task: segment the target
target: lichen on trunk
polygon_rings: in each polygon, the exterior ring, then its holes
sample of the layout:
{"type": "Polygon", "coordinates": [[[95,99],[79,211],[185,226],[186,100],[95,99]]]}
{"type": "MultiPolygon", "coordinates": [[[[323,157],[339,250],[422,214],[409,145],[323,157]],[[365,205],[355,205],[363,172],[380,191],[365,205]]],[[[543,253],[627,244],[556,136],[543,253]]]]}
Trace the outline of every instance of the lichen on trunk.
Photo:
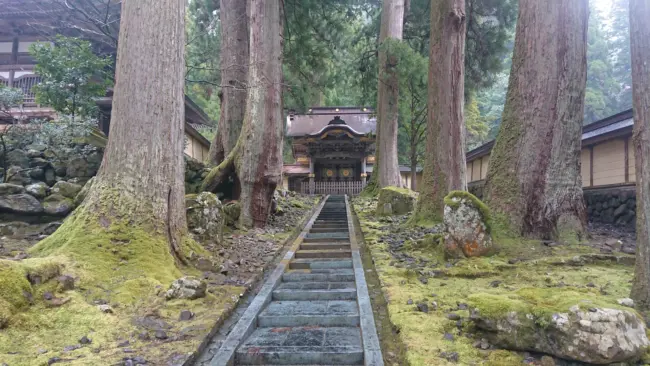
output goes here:
{"type": "Polygon", "coordinates": [[[501,127],[491,154],[485,188],[486,201],[497,217],[503,217],[506,225],[516,233],[532,237],[571,240],[580,239],[585,231],[586,219],[580,170],[580,155],[586,76],[588,0],[564,1],[548,1],[521,0],[520,5],[512,67],[501,127]]]}

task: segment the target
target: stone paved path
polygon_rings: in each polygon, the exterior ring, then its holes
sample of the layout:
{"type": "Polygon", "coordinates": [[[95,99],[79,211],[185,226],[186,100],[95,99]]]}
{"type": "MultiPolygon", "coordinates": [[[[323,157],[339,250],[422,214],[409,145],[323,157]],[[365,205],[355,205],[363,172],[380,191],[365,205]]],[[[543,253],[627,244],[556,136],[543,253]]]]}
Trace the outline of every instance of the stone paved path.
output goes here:
{"type": "Polygon", "coordinates": [[[278,266],[276,278],[272,275],[259,293],[210,364],[218,366],[241,365],[383,365],[359,253],[353,234],[354,228],[349,219],[350,209],[345,196],[331,196],[307,225],[306,230],[297,241],[284,262],[278,266]]]}

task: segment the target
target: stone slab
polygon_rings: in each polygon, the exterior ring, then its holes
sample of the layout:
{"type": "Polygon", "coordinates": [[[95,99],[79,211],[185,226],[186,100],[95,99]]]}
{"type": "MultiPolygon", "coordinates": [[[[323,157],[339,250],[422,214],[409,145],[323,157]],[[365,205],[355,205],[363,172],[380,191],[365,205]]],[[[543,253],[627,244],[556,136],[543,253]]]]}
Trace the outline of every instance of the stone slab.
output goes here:
{"type": "Polygon", "coordinates": [[[358,365],[363,363],[363,350],[360,331],[357,327],[330,327],[326,328],[314,327],[304,327],[284,328],[258,328],[240,348],[237,352],[237,362],[244,364],[257,364],[266,363],[278,365],[294,365],[298,364],[325,365],[331,364],[346,365],[358,365]]]}
{"type": "Polygon", "coordinates": [[[253,300],[211,361],[210,366],[230,366],[234,365],[235,353],[240,344],[255,330],[258,315],[272,300],[274,289],[281,283],[282,275],[290,265],[290,261],[294,258],[295,252],[299,247],[308,232],[328,199],[327,197],[320,204],[303,230],[285,256],[268,278],[260,290],[258,294],[253,300]]]}
{"type": "Polygon", "coordinates": [[[329,258],[351,258],[351,250],[338,249],[336,250],[301,250],[295,253],[295,257],[299,259],[314,258],[314,259],[329,258]]]}

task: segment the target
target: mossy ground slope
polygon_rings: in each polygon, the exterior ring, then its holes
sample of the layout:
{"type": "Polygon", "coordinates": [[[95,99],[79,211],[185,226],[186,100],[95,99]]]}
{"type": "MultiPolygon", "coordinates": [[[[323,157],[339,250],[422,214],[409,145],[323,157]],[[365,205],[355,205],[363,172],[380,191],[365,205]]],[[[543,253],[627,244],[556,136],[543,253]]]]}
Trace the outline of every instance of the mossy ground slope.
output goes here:
{"type": "MultiPolygon", "coordinates": [[[[202,339],[225,311],[234,307],[245,288],[234,286],[213,287],[204,299],[165,301],[164,292],[175,279],[185,275],[201,275],[195,268],[177,266],[172,257],[166,250],[165,238],[149,235],[124,225],[114,224],[104,229],[88,222],[86,226],[63,225],[60,230],[73,230],[65,235],[51,236],[30,249],[32,257],[21,261],[0,260],[0,317],[5,319],[5,329],[0,331],[0,360],[10,365],[45,365],[54,361],[75,365],[115,364],[129,357],[140,357],[154,364],[164,364],[174,357],[185,357],[197,348],[202,339]],[[64,290],[56,277],[66,274],[75,278],[75,289],[64,290]],[[179,315],[182,310],[189,310],[195,314],[190,321],[180,321],[179,315]],[[112,313],[101,312],[98,304],[109,304],[112,308],[112,313]],[[159,330],[165,331],[166,339],[156,339],[155,334],[159,330]],[[79,340],[84,336],[92,340],[90,344],[84,344],[79,340]]],[[[196,247],[196,242],[186,245],[196,247]]]]}
{"type": "Polygon", "coordinates": [[[482,339],[467,320],[469,313],[467,305],[481,305],[487,312],[499,313],[503,304],[524,307],[534,306],[541,319],[555,311],[566,311],[572,305],[619,307],[616,300],[629,296],[633,266],[614,262],[585,245],[563,245],[550,247],[539,242],[508,238],[504,235],[500,236],[498,226],[494,227],[493,235],[499,250],[494,256],[466,259],[449,262],[444,260],[433,236],[423,237],[415,234],[426,229],[404,224],[408,218],[378,218],[368,206],[367,198],[356,198],[354,203],[366,244],[369,248],[388,306],[390,320],[398,330],[406,349],[406,360],[411,366],[445,365],[472,365],[511,366],[523,364],[524,355],[505,350],[482,349],[475,344],[482,339]],[[445,356],[458,352],[458,362],[449,361],[445,356]],[[428,313],[418,310],[418,304],[427,304],[428,313]],[[452,313],[461,316],[461,321],[455,317],[452,313]]]}
{"type": "MultiPolygon", "coordinates": [[[[101,220],[88,220],[82,225],[63,225],[60,229],[66,235],[52,235],[29,249],[29,258],[21,260],[0,259],[0,364],[17,365],[47,365],[52,362],[74,365],[108,365],[123,364],[126,359],[141,359],[152,365],[181,364],[199,345],[215,324],[229,315],[239,302],[240,296],[261,274],[259,266],[241,265],[238,271],[231,269],[228,277],[216,272],[207,277],[208,288],[206,297],[194,300],[166,300],[164,294],[174,280],[183,276],[205,277],[205,273],[193,267],[177,264],[168,250],[165,237],[143,232],[125,223],[115,222],[103,225],[101,220]],[[65,290],[57,279],[63,275],[73,276],[75,289],[65,290]],[[190,320],[180,320],[180,313],[185,310],[194,314],[190,320]],[[100,303],[112,306],[112,313],[101,312],[100,303]],[[83,345],[82,337],[90,338],[91,343],[83,345]]],[[[297,228],[293,225],[272,225],[265,231],[246,232],[229,229],[226,242],[221,245],[205,245],[212,250],[216,261],[225,261],[231,251],[242,252],[242,245],[229,247],[232,243],[246,236],[250,245],[267,245],[277,252],[297,228]]],[[[313,198],[294,198],[283,214],[288,219],[299,221],[316,202],[313,198]]],[[[181,247],[189,258],[206,255],[204,247],[189,239],[181,247]]],[[[65,221],[80,219],[73,214],[65,221]]]]}

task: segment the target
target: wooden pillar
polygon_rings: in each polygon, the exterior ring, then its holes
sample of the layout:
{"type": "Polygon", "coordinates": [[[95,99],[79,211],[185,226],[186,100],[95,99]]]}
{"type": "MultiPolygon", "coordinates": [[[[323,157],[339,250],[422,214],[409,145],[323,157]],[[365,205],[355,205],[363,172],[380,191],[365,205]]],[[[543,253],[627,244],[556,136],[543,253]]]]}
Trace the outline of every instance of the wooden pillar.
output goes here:
{"type": "Polygon", "coordinates": [[[630,181],[630,154],[629,143],[628,143],[630,139],[626,137],[624,141],[625,141],[625,183],[626,183],[630,181]]]}
{"type": "MultiPolygon", "coordinates": [[[[18,50],[19,42],[18,37],[14,37],[12,47],[11,65],[16,65],[18,60],[18,50]]],[[[8,87],[12,88],[14,83],[15,75],[15,68],[11,68],[9,72],[9,82],[8,87]]]]}
{"type": "Polygon", "coordinates": [[[591,145],[590,147],[589,145],[590,157],[590,169],[589,173],[590,181],[589,185],[591,188],[594,184],[594,176],[593,172],[594,172],[593,164],[594,160],[594,156],[593,145],[591,145]]]}
{"type": "Polygon", "coordinates": [[[362,185],[365,186],[367,177],[366,168],[366,157],[363,157],[361,163],[361,176],[360,174],[362,185]]]}
{"type": "Polygon", "coordinates": [[[313,158],[310,158],[310,160],[309,165],[310,163],[309,170],[309,194],[312,195],[314,194],[315,186],[314,177],[315,179],[314,169],[314,165],[313,158]]]}

